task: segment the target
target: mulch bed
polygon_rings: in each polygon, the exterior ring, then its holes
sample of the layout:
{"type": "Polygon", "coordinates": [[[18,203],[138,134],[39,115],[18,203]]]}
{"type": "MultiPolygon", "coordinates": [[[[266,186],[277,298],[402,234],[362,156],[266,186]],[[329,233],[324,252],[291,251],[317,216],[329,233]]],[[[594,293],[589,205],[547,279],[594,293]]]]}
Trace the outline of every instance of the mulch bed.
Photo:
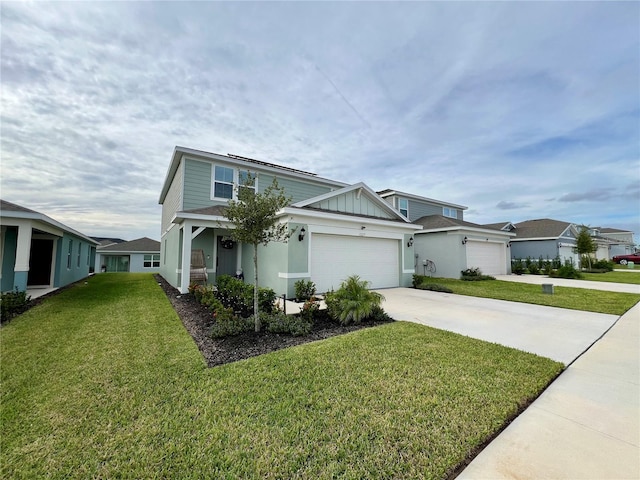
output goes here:
{"type": "Polygon", "coordinates": [[[290,335],[261,332],[250,332],[234,336],[217,339],[210,336],[211,328],[215,322],[210,310],[202,305],[190,294],[181,294],[160,275],[155,275],[156,280],[167,296],[186,329],[194,340],[209,367],[220,365],[264,354],[285,348],[310,342],[320,340],[358,330],[387,323],[383,321],[368,322],[357,325],[341,326],[331,321],[327,318],[320,318],[315,322],[312,330],[308,335],[295,337],[290,335]]]}

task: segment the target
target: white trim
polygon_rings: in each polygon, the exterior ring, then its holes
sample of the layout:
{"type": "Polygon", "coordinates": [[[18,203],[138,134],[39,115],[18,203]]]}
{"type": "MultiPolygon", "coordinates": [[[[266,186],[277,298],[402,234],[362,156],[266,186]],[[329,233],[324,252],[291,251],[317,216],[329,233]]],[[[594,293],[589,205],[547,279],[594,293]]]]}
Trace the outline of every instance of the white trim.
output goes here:
{"type": "MultiPolygon", "coordinates": [[[[485,229],[475,227],[461,226],[452,226],[454,227],[433,228],[416,232],[417,235],[421,234],[432,233],[443,233],[441,232],[459,233],[462,231],[476,232],[480,232],[484,235],[488,234],[498,236],[514,237],[516,234],[512,232],[508,232],[499,230],[485,229]]],[[[515,238],[509,241],[517,241],[515,238]]]]}
{"type": "Polygon", "coordinates": [[[461,209],[462,210],[466,210],[469,208],[466,206],[460,205],[442,201],[437,200],[409,193],[399,191],[395,190],[390,190],[390,191],[378,194],[381,198],[385,198],[391,196],[401,196],[409,198],[423,202],[433,203],[439,205],[452,207],[461,209]]]}
{"type": "Polygon", "coordinates": [[[310,273],[309,272],[297,273],[293,273],[279,272],[278,275],[279,278],[289,279],[298,278],[305,278],[310,277],[310,273]]]}
{"type": "Polygon", "coordinates": [[[195,232],[192,232],[192,239],[194,239],[203,232],[206,228],[207,227],[198,227],[195,232]]]}
{"type": "Polygon", "coordinates": [[[404,274],[411,274],[415,273],[415,268],[411,269],[403,269],[402,272],[404,274]]]}
{"type": "Polygon", "coordinates": [[[19,225],[4,220],[5,218],[9,218],[19,220],[36,220],[44,223],[46,227],[51,228],[51,226],[58,228],[62,231],[60,234],[55,231],[44,228],[42,226],[34,227],[55,235],[62,236],[62,232],[66,232],[76,236],[94,245],[99,245],[99,242],[96,241],[73,229],[51,218],[44,214],[37,212],[20,212],[3,210],[0,214],[0,218],[3,218],[2,225],[11,226],[19,225]]]}
{"type": "MultiPolygon", "coordinates": [[[[351,214],[344,214],[321,212],[300,208],[291,207],[286,207],[279,212],[277,216],[294,215],[301,217],[307,217],[317,219],[336,220],[351,224],[372,225],[383,226],[412,231],[422,230],[423,226],[409,223],[402,223],[389,220],[377,219],[366,217],[361,217],[351,214]]],[[[396,212],[400,219],[400,214],[396,212]]]]}

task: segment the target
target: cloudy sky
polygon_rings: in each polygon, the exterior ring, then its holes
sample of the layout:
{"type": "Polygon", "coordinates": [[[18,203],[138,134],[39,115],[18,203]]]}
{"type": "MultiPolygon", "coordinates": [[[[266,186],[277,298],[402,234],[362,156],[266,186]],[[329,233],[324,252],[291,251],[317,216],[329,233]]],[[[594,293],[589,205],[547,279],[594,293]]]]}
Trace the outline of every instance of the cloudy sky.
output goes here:
{"type": "Polygon", "coordinates": [[[43,212],[89,235],[160,238],[159,194],[175,145],[225,154],[232,153],[315,172],[321,176],[350,183],[363,181],[375,190],[391,188],[468,206],[464,219],[478,223],[546,218],[633,230],[640,242],[640,2],[270,3],[39,3],[1,3],[1,198],[43,212]]]}

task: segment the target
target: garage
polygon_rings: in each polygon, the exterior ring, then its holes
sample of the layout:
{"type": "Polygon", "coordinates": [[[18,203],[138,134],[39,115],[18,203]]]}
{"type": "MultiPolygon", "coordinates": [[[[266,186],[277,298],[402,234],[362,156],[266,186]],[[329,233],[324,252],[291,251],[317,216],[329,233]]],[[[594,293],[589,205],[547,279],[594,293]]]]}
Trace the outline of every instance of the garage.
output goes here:
{"type": "Polygon", "coordinates": [[[311,234],[311,279],[316,285],[318,292],[323,292],[333,289],[337,289],[348,276],[357,274],[360,278],[371,282],[371,288],[399,287],[399,240],[356,236],[347,236],[323,234],[311,234]]]}
{"type": "Polygon", "coordinates": [[[498,243],[482,241],[475,241],[469,240],[466,245],[467,259],[467,268],[474,268],[479,267],[482,273],[486,275],[503,275],[507,273],[506,258],[504,251],[504,243],[498,243]]]}

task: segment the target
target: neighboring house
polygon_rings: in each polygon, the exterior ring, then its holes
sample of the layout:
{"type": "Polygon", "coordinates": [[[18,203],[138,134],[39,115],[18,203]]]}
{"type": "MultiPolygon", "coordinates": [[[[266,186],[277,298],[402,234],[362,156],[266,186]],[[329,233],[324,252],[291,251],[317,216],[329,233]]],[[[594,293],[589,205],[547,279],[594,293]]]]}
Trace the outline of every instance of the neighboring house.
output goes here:
{"type": "Polygon", "coordinates": [[[125,241],[118,243],[111,243],[104,246],[99,246],[96,251],[96,258],[97,272],[141,272],[158,273],[160,268],[160,242],[146,237],[130,241],[125,241]]]}
{"type": "Polygon", "coordinates": [[[613,256],[630,254],[635,252],[635,243],[633,233],[634,232],[612,228],[599,228],[598,231],[599,235],[607,239],[609,243],[608,259],[612,258],[613,256]]]}
{"type": "Polygon", "coordinates": [[[23,291],[28,288],[53,288],[65,286],[88,276],[94,265],[97,242],[89,237],[41,213],[0,199],[0,279],[2,292],[17,289],[23,291]]]}
{"type": "Polygon", "coordinates": [[[287,225],[292,235],[287,243],[273,242],[266,246],[260,246],[259,265],[260,284],[274,289],[277,294],[294,295],[294,283],[302,278],[315,282],[319,292],[336,289],[348,275],[356,274],[369,281],[373,288],[410,286],[414,270],[414,251],[410,240],[421,227],[413,224],[365,184],[359,183],[352,185],[320,177],[312,173],[233,155],[220,155],[176,146],[159,198],[162,210],[160,272],[167,281],[184,293],[189,289],[191,250],[204,250],[209,282],[215,282],[216,276],[241,271],[246,279],[253,278],[253,246],[231,242],[230,231],[233,227],[224,216],[224,208],[228,200],[236,197],[235,189],[250,173],[257,176],[255,188],[261,192],[275,180],[292,199],[291,205],[279,212],[279,221],[287,225]]]}
{"type": "Polygon", "coordinates": [[[516,236],[511,233],[464,221],[464,211],[468,207],[394,190],[384,190],[377,193],[412,222],[422,226],[423,230],[416,232],[414,243],[416,273],[423,274],[427,271],[424,267],[425,260],[432,260],[436,265],[437,270],[435,276],[459,279],[461,270],[479,267],[484,274],[493,275],[510,273],[510,257],[508,249],[510,237],[516,236]]]}
{"type": "MultiPolygon", "coordinates": [[[[579,232],[579,227],[572,223],[550,219],[534,219],[513,224],[509,222],[502,223],[501,230],[516,233],[516,237],[511,239],[511,259],[525,259],[529,257],[533,259],[552,259],[559,257],[562,262],[571,261],[575,266],[579,266],[579,256],[575,252],[577,236],[579,232]]],[[[500,224],[491,224],[492,227],[500,224]]]]}
{"type": "Polygon", "coordinates": [[[440,215],[429,215],[415,220],[414,223],[422,226],[423,230],[416,232],[414,244],[416,263],[416,272],[422,274],[428,274],[424,266],[425,259],[435,262],[436,270],[434,276],[449,278],[460,278],[461,271],[471,268],[479,268],[484,275],[502,275],[511,273],[510,249],[509,245],[515,234],[510,232],[440,215]]]}
{"type": "Polygon", "coordinates": [[[92,236],[91,238],[99,243],[99,247],[103,247],[109,245],[117,243],[121,243],[125,242],[125,240],[118,238],[102,237],[98,237],[92,236]]]}

